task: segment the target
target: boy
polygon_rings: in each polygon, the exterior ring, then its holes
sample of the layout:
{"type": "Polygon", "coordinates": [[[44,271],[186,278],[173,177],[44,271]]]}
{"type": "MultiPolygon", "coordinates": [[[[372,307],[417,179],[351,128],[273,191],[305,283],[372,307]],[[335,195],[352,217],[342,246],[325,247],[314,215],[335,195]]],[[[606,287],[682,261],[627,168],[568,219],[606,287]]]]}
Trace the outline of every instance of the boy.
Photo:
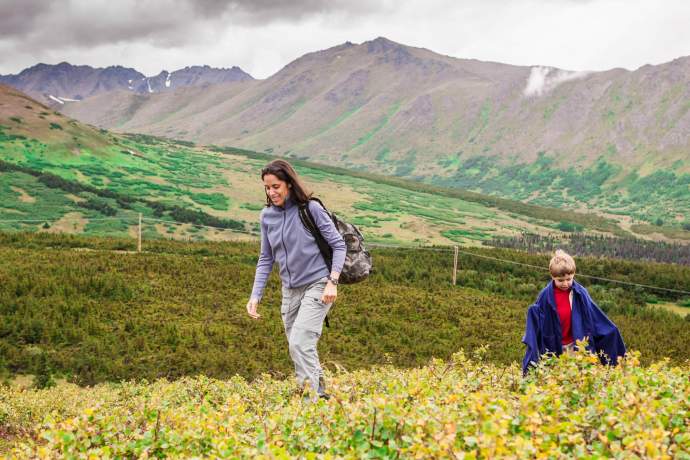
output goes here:
{"type": "Polygon", "coordinates": [[[576,268],[574,259],[562,250],[557,250],[549,265],[552,280],[539,294],[535,303],[528,309],[525,334],[522,341],[527,347],[522,366],[525,375],[531,365],[535,365],[544,353],[550,352],[560,355],[565,350],[575,350],[577,340],[588,339],[587,350],[599,354],[602,364],[616,365],[619,357],[625,356],[626,349],[618,329],[598,307],[591,298],[586,289],[574,280],[576,268]]]}

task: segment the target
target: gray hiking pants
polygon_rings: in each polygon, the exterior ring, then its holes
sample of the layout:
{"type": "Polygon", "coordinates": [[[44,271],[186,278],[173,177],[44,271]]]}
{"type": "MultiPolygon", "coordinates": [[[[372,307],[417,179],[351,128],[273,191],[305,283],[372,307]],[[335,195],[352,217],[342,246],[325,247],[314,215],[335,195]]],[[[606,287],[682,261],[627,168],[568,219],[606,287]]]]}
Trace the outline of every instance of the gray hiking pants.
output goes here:
{"type": "Polygon", "coordinates": [[[317,351],[317,344],[321,334],[324,320],[331,306],[320,301],[327,282],[325,277],[313,283],[302,287],[290,288],[283,286],[282,293],[281,314],[289,346],[289,353],[294,364],[298,384],[303,386],[307,381],[316,393],[321,394],[325,391],[318,383],[323,374],[317,351]]]}

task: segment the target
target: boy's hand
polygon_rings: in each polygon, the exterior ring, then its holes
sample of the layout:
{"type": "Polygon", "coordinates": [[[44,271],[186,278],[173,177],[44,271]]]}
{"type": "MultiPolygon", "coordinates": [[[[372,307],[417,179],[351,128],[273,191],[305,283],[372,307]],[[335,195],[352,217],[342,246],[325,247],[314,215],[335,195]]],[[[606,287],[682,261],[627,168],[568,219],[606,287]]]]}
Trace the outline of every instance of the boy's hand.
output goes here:
{"type": "Polygon", "coordinates": [[[261,315],[257,312],[259,301],[258,299],[251,298],[248,302],[246,306],[247,312],[249,316],[255,319],[259,319],[261,315]]]}

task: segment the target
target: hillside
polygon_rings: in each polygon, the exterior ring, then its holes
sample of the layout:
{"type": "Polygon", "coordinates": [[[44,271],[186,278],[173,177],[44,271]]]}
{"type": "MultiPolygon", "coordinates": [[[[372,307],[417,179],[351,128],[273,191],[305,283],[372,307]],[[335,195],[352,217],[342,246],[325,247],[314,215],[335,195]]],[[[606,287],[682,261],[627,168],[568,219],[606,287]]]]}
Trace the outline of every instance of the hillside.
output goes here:
{"type": "Polygon", "coordinates": [[[109,93],[63,107],[66,114],[103,127],[243,148],[421,180],[545,205],[627,216],[629,224],[662,222],[681,227],[690,208],[690,136],[690,83],[690,57],[655,66],[645,66],[631,72],[619,68],[604,72],[574,72],[537,66],[525,67],[449,57],[379,38],[359,45],[349,43],[305,55],[289,64],[268,79],[206,88],[191,88],[160,95],[109,93]]]}
{"type": "Polygon", "coordinates": [[[39,141],[38,150],[47,151],[52,156],[68,155],[77,156],[83,151],[89,152],[96,156],[108,155],[115,146],[115,138],[107,132],[76,121],[29,97],[23,93],[5,85],[0,85],[0,140],[2,147],[2,157],[9,155],[12,149],[34,141],[39,141]]]}
{"type": "MultiPolygon", "coordinates": [[[[63,231],[116,236],[135,235],[139,211],[146,220],[145,237],[187,237],[201,239],[227,239],[256,234],[258,213],[265,199],[257,173],[272,156],[231,148],[201,147],[188,142],[167,140],[141,135],[117,135],[82,124],[54,112],[7,87],[0,87],[0,139],[2,170],[0,181],[3,204],[0,208],[0,220],[33,220],[29,222],[0,223],[0,228],[48,231],[63,231]],[[226,231],[198,227],[194,223],[230,229],[226,231]]],[[[457,243],[476,245],[495,237],[517,235],[523,232],[545,234],[565,230],[593,231],[615,235],[649,236],[621,221],[602,218],[592,214],[566,212],[454,189],[447,189],[399,179],[293,160],[313,190],[335,211],[360,226],[371,241],[399,244],[446,244],[457,243]]],[[[688,231],[666,227],[653,227],[652,238],[690,238],[688,231]]]]}

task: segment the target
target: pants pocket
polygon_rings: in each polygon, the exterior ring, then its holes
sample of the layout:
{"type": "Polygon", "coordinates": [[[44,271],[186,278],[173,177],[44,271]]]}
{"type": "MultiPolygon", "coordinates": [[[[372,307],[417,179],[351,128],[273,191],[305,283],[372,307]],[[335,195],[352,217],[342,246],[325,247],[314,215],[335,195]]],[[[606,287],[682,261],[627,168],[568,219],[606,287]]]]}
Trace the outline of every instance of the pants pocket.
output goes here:
{"type": "Polygon", "coordinates": [[[329,308],[330,304],[323,303],[321,300],[327,283],[327,278],[325,277],[311,284],[307,289],[305,293],[305,298],[323,308],[329,308]]]}

